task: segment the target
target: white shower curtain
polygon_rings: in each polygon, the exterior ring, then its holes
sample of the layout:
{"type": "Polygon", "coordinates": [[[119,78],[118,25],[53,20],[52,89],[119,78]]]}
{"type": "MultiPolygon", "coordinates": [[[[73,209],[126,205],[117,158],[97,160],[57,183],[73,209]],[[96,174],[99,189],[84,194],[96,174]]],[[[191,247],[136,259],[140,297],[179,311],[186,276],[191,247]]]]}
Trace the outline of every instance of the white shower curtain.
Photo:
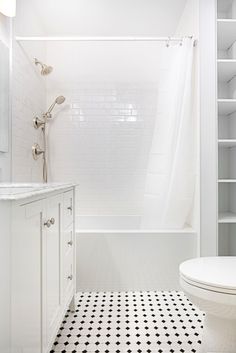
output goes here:
{"type": "Polygon", "coordinates": [[[165,50],[171,50],[171,63],[164,85],[166,89],[159,93],[157,110],[158,111],[148,165],[146,184],[144,198],[144,210],[142,220],[142,228],[163,228],[178,229],[183,228],[191,212],[193,206],[194,192],[196,180],[196,153],[195,149],[196,133],[194,126],[193,105],[193,40],[187,37],[183,41],[182,46],[172,47],[165,50]],[[165,107],[160,111],[159,106],[165,107]]]}

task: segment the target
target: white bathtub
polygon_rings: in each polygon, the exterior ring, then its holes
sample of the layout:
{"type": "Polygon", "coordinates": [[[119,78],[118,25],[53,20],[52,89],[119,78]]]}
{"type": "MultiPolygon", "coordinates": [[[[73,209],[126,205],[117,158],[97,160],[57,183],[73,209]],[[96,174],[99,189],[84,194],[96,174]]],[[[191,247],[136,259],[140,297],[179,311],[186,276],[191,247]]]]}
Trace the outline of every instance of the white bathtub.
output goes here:
{"type": "Polygon", "coordinates": [[[179,290],[178,267],[181,262],[187,259],[197,256],[197,234],[193,229],[189,228],[179,230],[139,229],[140,220],[139,216],[84,216],[78,218],[77,239],[77,286],[79,291],[119,291],[152,290],[179,290]]]}

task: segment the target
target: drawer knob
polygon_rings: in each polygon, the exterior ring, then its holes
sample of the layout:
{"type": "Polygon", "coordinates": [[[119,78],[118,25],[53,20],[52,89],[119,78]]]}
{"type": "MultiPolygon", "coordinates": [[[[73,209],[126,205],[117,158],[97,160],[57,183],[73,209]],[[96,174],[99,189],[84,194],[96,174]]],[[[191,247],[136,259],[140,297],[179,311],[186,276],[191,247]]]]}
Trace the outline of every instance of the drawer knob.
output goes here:
{"type": "Polygon", "coordinates": [[[66,208],[69,210],[72,211],[72,206],[70,206],[66,208]]]}
{"type": "Polygon", "coordinates": [[[51,226],[51,222],[52,221],[48,220],[44,222],[44,226],[48,228],[52,227],[51,226]]]}
{"type": "Polygon", "coordinates": [[[68,245],[70,246],[74,245],[73,244],[72,240],[68,242],[68,245]]]}
{"type": "Polygon", "coordinates": [[[72,277],[74,276],[70,275],[68,277],[69,280],[72,280],[74,278],[72,277]]]}
{"type": "Polygon", "coordinates": [[[55,223],[55,219],[52,217],[50,220],[51,225],[54,225],[55,223]]]}

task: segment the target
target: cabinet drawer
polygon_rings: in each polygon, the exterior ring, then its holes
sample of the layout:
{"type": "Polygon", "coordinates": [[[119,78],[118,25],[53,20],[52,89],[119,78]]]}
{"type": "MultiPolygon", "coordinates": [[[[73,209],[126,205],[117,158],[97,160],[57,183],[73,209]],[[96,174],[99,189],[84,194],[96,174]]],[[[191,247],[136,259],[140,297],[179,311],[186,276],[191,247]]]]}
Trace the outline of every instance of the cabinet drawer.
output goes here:
{"type": "Polygon", "coordinates": [[[64,227],[64,229],[70,225],[72,223],[73,219],[73,205],[74,207],[73,198],[73,192],[72,190],[64,193],[63,208],[64,227]]]}

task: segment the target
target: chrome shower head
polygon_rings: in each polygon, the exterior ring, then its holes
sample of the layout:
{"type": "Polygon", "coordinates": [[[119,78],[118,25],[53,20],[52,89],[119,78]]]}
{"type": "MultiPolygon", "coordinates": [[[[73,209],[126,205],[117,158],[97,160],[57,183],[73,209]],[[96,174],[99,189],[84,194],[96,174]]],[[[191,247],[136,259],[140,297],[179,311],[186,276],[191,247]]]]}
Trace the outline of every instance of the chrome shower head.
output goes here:
{"type": "Polygon", "coordinates": [[[49,65],[44,64],[41,62],[36,58],[34,59],[35,61],[35,65],[40,65],[41,67],[41,75],[45,76],[49,74],[53,71],[53,67],[51,66],[47,66],[49,65]]]}
{"type": "Polygon", "coordinates": [[[63,96],[58,96],[49,108],[47,112],[46,111],[45,115],[47,118],[51,118],[51,113],[56,104],[60,104],[64,103],[65,99],[65,97],[63,96]]]}

